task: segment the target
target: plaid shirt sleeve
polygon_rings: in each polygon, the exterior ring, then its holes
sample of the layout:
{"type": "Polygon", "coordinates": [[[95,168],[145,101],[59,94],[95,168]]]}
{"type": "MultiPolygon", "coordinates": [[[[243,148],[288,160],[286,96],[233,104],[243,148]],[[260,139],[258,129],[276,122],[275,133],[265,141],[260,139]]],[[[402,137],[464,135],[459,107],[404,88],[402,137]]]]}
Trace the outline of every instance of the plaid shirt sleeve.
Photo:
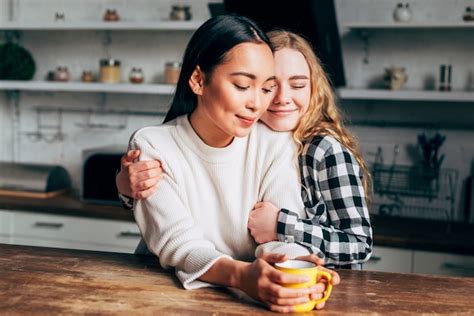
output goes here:
{"type": "Polygon", "coordinates": [[[360,168],[354,156],[332,136],[317,136],[305,145],[303,153],[299,158],[302,186],[302,196],[308,218],[302,219],[295,213],[285,209],[281,210],[278,217],[277,232],[280,241],[297,242],[311,248],[314,253],[325,259],[325,264],[341,266],[351,265],[355,266],[368,260],[372,252],[372,230],[367,205],[365,199],[365,192],[362,185],[360,168]]]}

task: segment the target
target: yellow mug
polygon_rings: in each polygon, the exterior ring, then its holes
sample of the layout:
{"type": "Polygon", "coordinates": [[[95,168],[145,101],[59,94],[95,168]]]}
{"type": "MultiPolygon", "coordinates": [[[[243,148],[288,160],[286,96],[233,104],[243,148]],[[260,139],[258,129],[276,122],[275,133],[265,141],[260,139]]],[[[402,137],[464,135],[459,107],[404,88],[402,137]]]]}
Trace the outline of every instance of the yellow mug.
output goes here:
{"type": "Polygon", "coordinates": [[[306,303],[295,305],[295,312],[307,312],[313,310],[316,305],[327,300],[330,295],[332,290],[332,286],[331,282],[332,276],[331,274],[325,271],[321,271],[318,266],[312,263],[307,261],[297,260],[289,260],[279,263],[275,263],[275,268],[285,273],[296,275],[304,275],[311,279],[307,282],[291,284],[286,284],[282,286],[289,288],[306,288],[315,285],[320,278],[323,278],[327,280],[326,289],[324,296],[320,299],[311,301],[306,303]]]}

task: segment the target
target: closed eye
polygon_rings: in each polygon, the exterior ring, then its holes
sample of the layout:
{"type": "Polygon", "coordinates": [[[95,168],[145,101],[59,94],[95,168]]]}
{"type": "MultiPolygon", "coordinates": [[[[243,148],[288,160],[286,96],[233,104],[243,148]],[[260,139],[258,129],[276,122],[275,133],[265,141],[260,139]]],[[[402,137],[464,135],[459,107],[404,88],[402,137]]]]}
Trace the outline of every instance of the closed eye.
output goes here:
{"type": "Polygon", "coordinates": [[[248,86],[242,86],[235,84],[233,85],[239,90],[244,91],[248,89],[250,87],[248,86]]]}
{"type": "Polygon", "coordinates": [[[274,88],[278,85],[274,85],[269,88],[262,88],[262,90],[265,94],[270,93],[274,91],[274,88]]]}
{"type": "Polygon", "coordinates": [[[300,84],[298,85],[292,85],[291,87],[294,89],[301,89],[306,87],[306,84],[300,84]]]}

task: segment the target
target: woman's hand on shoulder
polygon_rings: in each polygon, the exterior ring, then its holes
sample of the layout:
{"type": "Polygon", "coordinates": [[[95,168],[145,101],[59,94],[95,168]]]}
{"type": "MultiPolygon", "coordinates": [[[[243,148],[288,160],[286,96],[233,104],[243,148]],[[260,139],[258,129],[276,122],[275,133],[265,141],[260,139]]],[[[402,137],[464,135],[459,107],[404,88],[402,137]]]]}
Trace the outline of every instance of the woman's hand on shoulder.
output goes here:
{"type": "Polygon", "coordinates": [[[250,212],[248,222],[248,228],[252,236],[256,242],[260,244],[272,241],[277,240],[277,226],[278,214],[280,210],[276,206],[269,202],[260,202],[255,205],[253,210],[250,212]]]}
{"type": "Polygon", "coordinates": [[[303,288],[297,289],[283,287],[284,284],[300,283],[308,281],[306,277],[284,273],[278,270],[272,266],[273,263],[282,262],[288,259],[287,255],[272,253],[265,253],[262,257],[257,259],[249,265],[246,265],[240,276],[238,287],[250,296],[264,303],[271,310],[275,312],[286,313],[294,312],[294,306],[300,304],[308,302],[311,296],[319,295],[321,291],[316,285],[310,288],[303,288]]]}
{"type": "Polygon", "coordinates": [[[140,150],[129,150],[121,159],[121,169],[116,178],[116,184],[119,192],[124,195],[131,197],[137,200],[146,198],[150,196],[154,193],[159,182],[163,176],[163,172],[160,161],[153,160],[145,161],[138,161],[140,154],[140,150]]]}

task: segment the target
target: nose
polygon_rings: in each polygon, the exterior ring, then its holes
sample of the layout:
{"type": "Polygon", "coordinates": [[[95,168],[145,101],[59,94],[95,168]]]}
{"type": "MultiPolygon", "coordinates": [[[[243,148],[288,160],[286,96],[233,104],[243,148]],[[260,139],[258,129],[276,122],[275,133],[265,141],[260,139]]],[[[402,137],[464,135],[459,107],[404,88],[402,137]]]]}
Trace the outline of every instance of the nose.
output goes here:
{"type": "Polygon", "coordinates": [[[261,94],[257,92],[253,93],[250,99],[248,101],[246,105],[247,108],[254,112],[256,112],[260,110],[264,107],[268,107],[269,104],[264,104],[264,98],[262,98],[261,94]]]}
{"type": "Polygon", "coordinates": [[[279,85],[277,88],[277,90],[275,96],[273,100],[273,104],[278,105],[285,105],[290,103],[290,96],[288,92],[288,88],[283,85],[279,85]]]}

